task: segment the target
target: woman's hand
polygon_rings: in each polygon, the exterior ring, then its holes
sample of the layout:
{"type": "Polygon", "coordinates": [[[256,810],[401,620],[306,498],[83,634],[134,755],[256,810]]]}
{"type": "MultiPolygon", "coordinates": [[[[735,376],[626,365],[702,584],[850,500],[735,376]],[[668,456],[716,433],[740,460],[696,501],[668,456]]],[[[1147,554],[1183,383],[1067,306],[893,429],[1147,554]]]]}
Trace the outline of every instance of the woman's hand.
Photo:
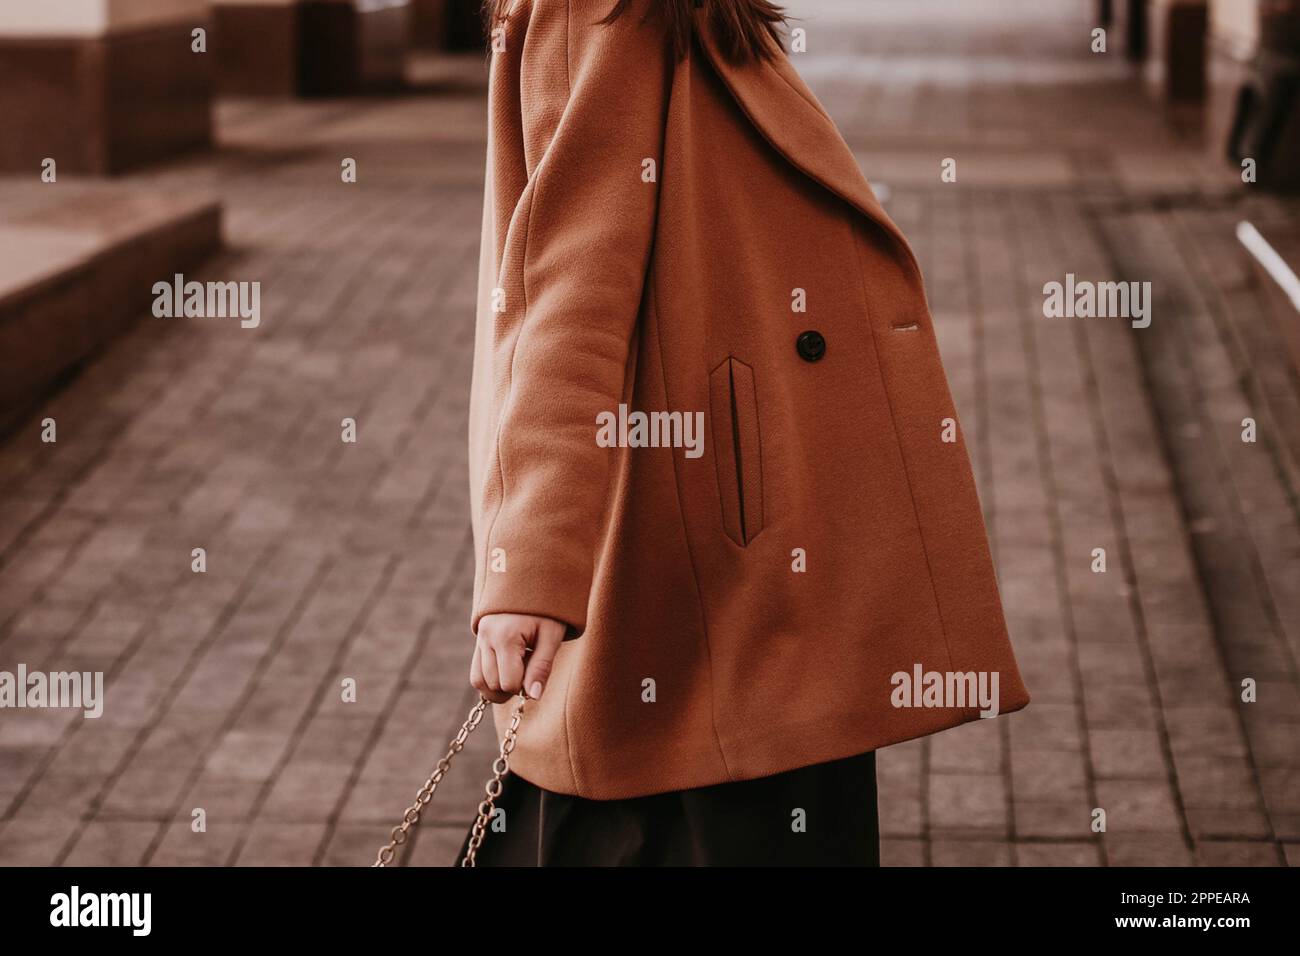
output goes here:
{"type": "Polygon", "coordinates": [[[470,683],[491,702],[503,704],[526,687],[529,698],[539,699],[551,673],[554,659],[567,629],[566,624],[548,618],[517,614],[490,614],[480,618],[471,665],[470,683]]]}

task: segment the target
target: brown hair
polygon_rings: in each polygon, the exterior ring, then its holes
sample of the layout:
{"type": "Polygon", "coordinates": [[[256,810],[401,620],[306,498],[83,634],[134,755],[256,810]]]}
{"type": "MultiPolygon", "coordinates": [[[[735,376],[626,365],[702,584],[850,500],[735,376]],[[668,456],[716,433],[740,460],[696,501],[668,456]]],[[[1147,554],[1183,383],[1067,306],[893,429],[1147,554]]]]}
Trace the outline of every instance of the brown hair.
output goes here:
{"type": "MultiPolygon", "coordinates": [[[[677,57],[684,57],[692,42],[694,10],[702,7],[724,56],[732,62],[739,63],[771,58],[780,47],[780,35],[778,27],[786,22],[784,10],[769,0],[654,0],[664,11],[677,57]]],[[[483,0],[484,15],[489,27],[507,17],[516,0],[483,0]]],[[[633,0],[615,0],[613,9],[600,23],[610,24],[627,11],[633,0]]]]}

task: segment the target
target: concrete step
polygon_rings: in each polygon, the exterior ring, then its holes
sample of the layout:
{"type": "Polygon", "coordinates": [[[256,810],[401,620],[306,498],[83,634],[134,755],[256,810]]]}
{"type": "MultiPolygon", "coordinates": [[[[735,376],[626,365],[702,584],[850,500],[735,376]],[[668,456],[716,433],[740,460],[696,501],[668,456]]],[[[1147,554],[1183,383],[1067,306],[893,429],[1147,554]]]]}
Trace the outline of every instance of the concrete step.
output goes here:
{"type": "Polygon", "coordinates": [[[221,206],[214,198],[161,193],[117,184],[33,184],[0,180],[0,432],[28,407],[73,372],[77,366],[151,308],[153,284],[190,269],[221,246],[221,206]]]}

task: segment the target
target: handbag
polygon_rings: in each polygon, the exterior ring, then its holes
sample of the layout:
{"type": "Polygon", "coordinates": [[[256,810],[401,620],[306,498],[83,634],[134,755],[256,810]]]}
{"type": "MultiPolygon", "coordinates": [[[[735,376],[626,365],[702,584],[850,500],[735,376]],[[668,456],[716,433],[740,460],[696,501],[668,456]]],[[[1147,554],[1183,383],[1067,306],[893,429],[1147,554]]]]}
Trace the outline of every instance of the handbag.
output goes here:
{"type": "MultiPolygon", "coordinates": [[[[422,811],[431,801],[438,786],[449,768],[452,758],[463,749],[468,737],[480,723],[490,702],[481,695],[442,757],[437,761],[432,772],[417,794],[415,801],[404,813],[400,824],[391,831],[390,842],[379,849],[372,867],[386,867],[392,862],[399,847],[406,843],[410,830],[418,823],[422,811]]],[[[509,758],[515,747],[527,697],[524,693],[519,693],[519,699],[500,745],[499,753],[492,765],[492,775],[485,786],[485,797],[480,803],[464,858],[459,865],[463,867],[475,867],[477,851],[481,846],[495,808],[495,800],[501,795],[503,778],[509,769],[509,758]]]]}

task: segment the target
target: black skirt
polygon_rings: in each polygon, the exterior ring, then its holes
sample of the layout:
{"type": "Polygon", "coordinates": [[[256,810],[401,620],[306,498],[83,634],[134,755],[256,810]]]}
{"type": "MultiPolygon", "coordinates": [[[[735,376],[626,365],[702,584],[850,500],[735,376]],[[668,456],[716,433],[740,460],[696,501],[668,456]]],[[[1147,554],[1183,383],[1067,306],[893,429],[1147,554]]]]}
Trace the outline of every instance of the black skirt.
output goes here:
{"type": "MultiPolygon", "coordinates": [[[[879,866],[879,842],[874,752],[756,779],[627,799],[601,801],[550,792],[512,774],[506,775],[497,805],[505,809],[503,833],[489,826],[475,862],[487,866],[879,866]]],[[[463,860],[470,836],[467,832],[457,862],[463,860]]]]}

